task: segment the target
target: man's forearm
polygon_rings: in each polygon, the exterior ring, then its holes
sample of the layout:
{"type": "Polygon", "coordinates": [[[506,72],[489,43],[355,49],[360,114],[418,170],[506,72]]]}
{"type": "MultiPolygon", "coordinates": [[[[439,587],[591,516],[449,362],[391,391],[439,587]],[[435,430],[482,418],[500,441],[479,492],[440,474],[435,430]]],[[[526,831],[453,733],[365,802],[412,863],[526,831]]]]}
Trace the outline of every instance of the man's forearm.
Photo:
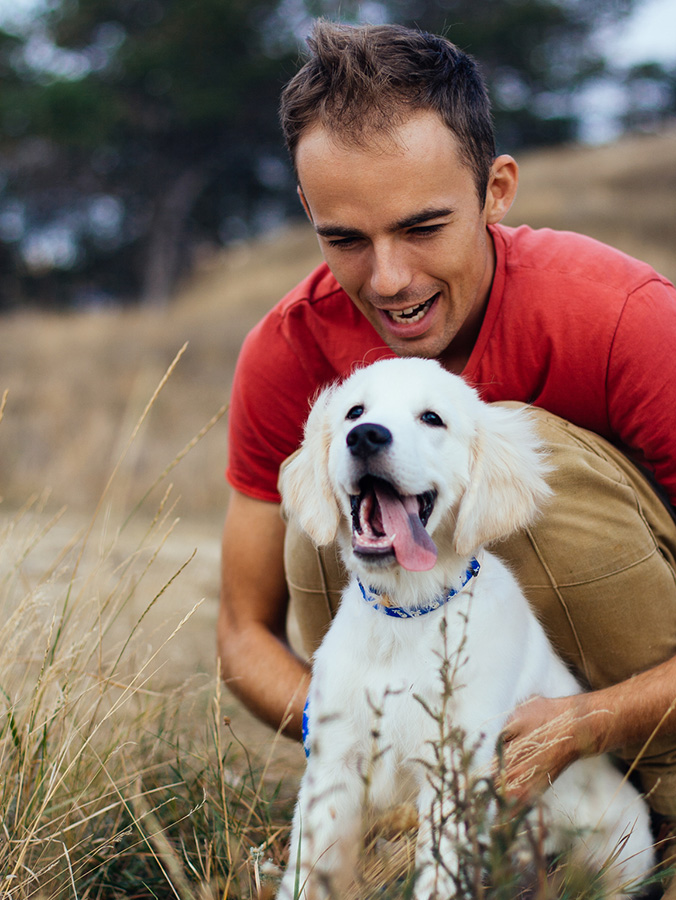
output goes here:
{"type": "Polygon", "coordinates": [[[579,699],[580,735],[582,739],[580,749],[584,755],[584,737],[585,731],[592,742],[588,752],[614,751],[626,747],[644,746],[656,735],[676,735],[676,657],[649,670],[608,688],[582,695],[579,699]]]}
{"type": "Polygon", "coordinates": [[[305,664],[293,653],[284,639],[288,600],[283,558],[285,527],[277,504],[260,501],[233,490],[229,503],[223,534],[221,603],[218,622],[218,648],[221,664],[221,674],[230,690],[257,716],[289,736],[299,738],[301,734],[302,711],[309,683],[309,671],[305,664]]]}
{"type": "Polygon", "coordinates": [[[229,689],[258,717],[276,729],[280,729],[289,737],[300,739],[302,726],[302,712],[310,680],[310,669],[290,649],[287,645],[262,627],[252,625],[236,635],[219,636],[219,649],[222,676],[229,689]]]}

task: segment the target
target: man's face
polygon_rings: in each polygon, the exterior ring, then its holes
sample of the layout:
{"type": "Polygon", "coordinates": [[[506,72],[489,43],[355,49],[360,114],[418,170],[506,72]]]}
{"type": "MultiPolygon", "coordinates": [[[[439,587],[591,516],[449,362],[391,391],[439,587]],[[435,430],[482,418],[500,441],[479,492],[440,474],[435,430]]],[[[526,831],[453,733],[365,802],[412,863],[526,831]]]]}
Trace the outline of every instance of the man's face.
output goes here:
{"type": "MultiPolygon", "coordinates": [[[[394,131],[395,141],[374,139],[367,150],[343,144],[319,125],[303,135],[298,145],[296,158],[301,197],[318,235],[324,257],[340,285],[390,348],[399,355],[443,358],[449,368],[459,371],[466,362],[480,328],[494,273],[494,250],[486,225],[503,217],[514,193],[503,209],[501,176],[492,175],[485,207],[481,208],[471,170],[461,161],[454,136],[434,112],[420,112],[394,131]]],[[[513,167],[514,191],[516,187],[516,165],[507,157],[513,167]]]]}

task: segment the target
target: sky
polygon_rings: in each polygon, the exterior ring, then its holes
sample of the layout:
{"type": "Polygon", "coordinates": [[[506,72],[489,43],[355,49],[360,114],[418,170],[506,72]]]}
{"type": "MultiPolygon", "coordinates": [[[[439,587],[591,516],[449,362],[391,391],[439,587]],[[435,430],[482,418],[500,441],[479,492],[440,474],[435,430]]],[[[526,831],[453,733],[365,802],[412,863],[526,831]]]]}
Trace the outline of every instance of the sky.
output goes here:
{"type": "Polygon", "coordinates": [[[651,61],[658,61],[666,64],[676,62],[676,0],[645,0],[638,4],[633,15],[603,36],[607,54],[611,59],[616,55],[629,64],[651,61]]]}
{"type": "MultiPolygon", "coordinates": [[[[667,66],[676,64],[676,0],[639,0],[633,14],[616,25],[603,30],[597,38],[610,64],[625,69],[637,64],[648,62],[658,62],[667,66]]],[[[619,136],[622,130],[622,114],[627,109],[628,98],[623,89],[609,78],[587,86],[577,99],[577,110],[580,114],[580,128],[579,139],[585,143],[598,144],[610,142],[619,136]]],[[[641,101],[648,106],[655,98],[646,95],[641,101]]]]}

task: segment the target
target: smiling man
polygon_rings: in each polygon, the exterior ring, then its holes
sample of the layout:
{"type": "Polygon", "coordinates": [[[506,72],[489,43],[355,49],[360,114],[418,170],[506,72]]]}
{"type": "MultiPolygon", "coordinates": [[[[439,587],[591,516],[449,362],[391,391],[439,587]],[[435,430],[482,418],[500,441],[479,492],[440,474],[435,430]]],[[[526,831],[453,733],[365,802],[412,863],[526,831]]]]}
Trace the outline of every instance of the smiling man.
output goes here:
{"type": "Polygon", "coordinates": [[[508,728],[507,779],[514,796],[528,799],[578,757],[610,749],[634,764],[654,810],[669,825],[676,817],[676,532],[672,506],[676,489],[676,290],[650,267],[583,236],[500,225],[515,196],[519,170],[510,155],[496,155],[486,92],[473,61],[445,39],[393,26],[353,28],[319,22],[310,41],[311,57],[284,90],[281,119],[298,179],[299,196],[318,237],[326,261],[273,309],[246,339],[238,366],[231,404],[229,479],[233,489],[224,529],[219,651],[227,684],[260,718],[298,737],[310,670],[286,643],[286,618],[291,599],[308,654],[317,646],[335,610],[344,578],[333,547],[318,551],[281,518],[276,484],[281,464],[298,448],[311,402],[320,387],[360,365],[391,356],[430,356],[475,385],[485,401],[530,403],[555,467],[551,481],[557,495],[537,524],[496,549],[514,568],[558,651],[591,690],[581,697],[531,700],[516,711],[508,728]],[[533,740],[540,749],[535,764],[523,754],[533,740]]]}

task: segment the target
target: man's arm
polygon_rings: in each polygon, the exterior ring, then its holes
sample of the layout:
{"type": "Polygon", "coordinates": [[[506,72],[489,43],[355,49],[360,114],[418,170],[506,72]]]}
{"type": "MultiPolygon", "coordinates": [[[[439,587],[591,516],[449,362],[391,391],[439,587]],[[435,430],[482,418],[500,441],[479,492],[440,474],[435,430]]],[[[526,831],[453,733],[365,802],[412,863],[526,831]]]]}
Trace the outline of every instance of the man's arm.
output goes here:
{"type": "Polygon", "coordinates": [[[218,647],[221,664],[221,673],[229,688],[252,712],[275,728],[283,726],[284,734],[300,739],[302,712],[309,682],[309,669],[292,651],[286,641],[286,616],[288,601],[283,562],[284,524],[277,504],[257,500],[233,490],[223,532],[221,601],[218,625],[218,647]]]}
{"type": "Polygon", "coordinates": [[[655,735],[676,735],[676,657],[625,681],[604,689],[570,697],[554,698],[535,697],[517,707],[503,729],[504,741],[505,782],[509,796],[526,803],[545,790],[569,764],[579,758],[625,747],[642,747],[655,735]]]}

